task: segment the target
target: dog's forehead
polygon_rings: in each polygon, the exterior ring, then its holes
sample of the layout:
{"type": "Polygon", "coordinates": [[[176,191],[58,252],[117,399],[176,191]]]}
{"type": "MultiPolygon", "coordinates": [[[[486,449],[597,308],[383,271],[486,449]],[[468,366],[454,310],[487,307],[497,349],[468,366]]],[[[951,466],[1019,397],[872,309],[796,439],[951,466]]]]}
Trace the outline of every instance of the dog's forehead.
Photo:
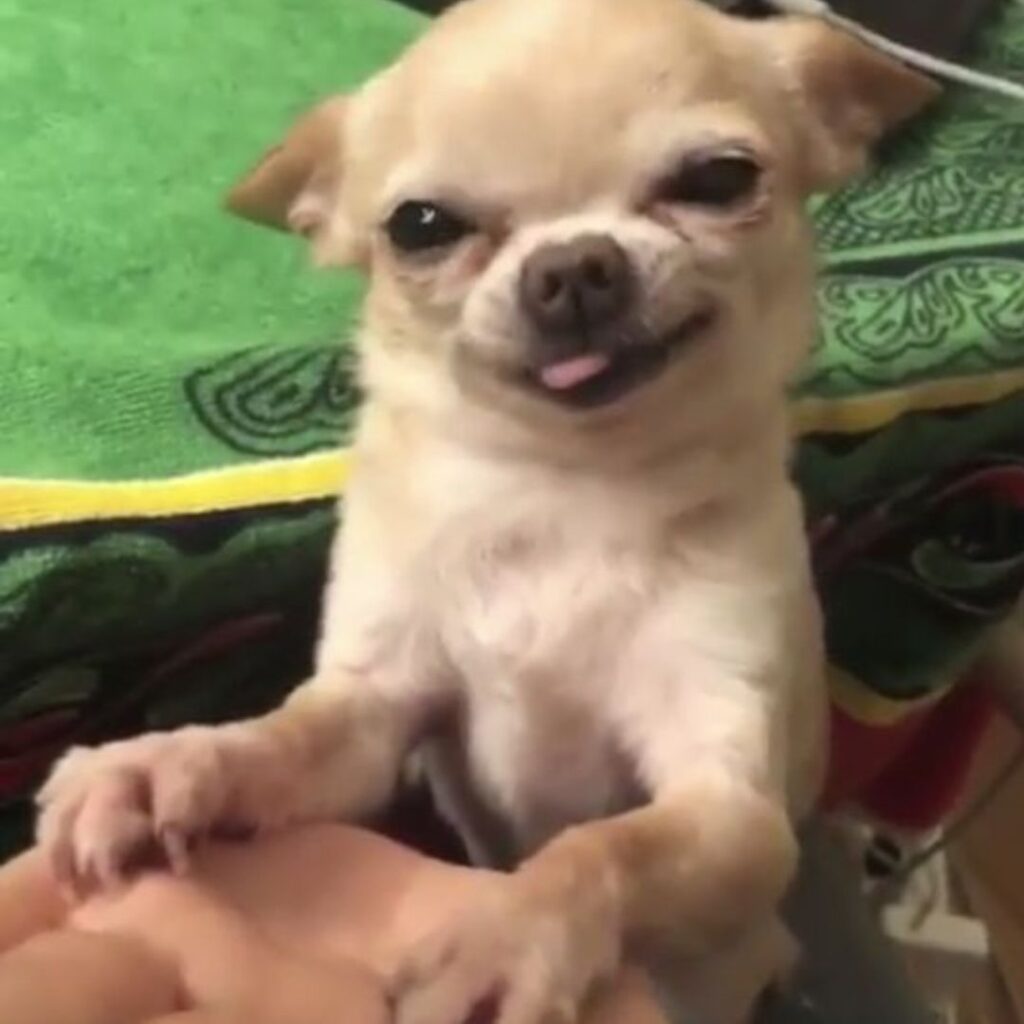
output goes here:
{"type": "Polygon", "coordinates": [[[549,192],[560,178],[567,191],[583,191],[605,182],[620,182],[626,170],[637,165],[637,149],[667,141],[660,129],[670,118],[685,126],[686,118],[710,120],[712,110],[719,125],[728,128],[731,115],[747,113],[753,96],[743,55],[747,40],[732,22],[685,0],[540,0],[522,6],[507,0],[474,0],[437,25],[396,70],[386,97],[397,130],[391,156],[397,178],[454,177],[454,185],[500,194],[549,192]]]}
{"type": "Polygon", "coordinates": [[[724,26],[733,27],[733,22],[688,0],[541,0],[525,4],[504,0],[470,0],[439,20],[410,53],[410,61],[427,65],[435,71],[438,81],[471,79],[481,71],[512,81],[522,74],[536,76],[538,87],[575,80],[590,67],[604,67],[610,72],[632,72],[646,63],[671,64],[680,49],[691,50],[691,58],[704,57],[708,66],[717,64],[709,50],[719,47],[724,26]]]}

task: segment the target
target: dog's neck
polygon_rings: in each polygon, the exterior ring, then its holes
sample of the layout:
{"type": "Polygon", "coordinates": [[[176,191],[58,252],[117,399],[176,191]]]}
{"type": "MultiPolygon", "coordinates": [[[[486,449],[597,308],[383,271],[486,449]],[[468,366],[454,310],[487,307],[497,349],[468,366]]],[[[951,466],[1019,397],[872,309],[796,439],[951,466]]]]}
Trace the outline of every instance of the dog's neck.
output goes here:
{"type": "Polygon", "coordinates": [[[511,487],[559,493],[569,501],[574,493],[586,495],[589,501],[618,505],[642,494],[645,512],[660,520],[708,508],[744,504],[788,474],[790,431],[786,406],[782,398],[746,405],[734,415],[723,415],[699,431],[667,421],[660,430],[647,423],[633,424],[627,418],[589,429],[552,429],[463,397],[452,406],[416,403],[399,389],[371,390],[362,417],[357,446],[361,458],[369,458],[381,469],[392,465],[396,473],[414,472],[440,480],[451,478],[451,490],[459,490],[458,479],[472,480],[478,499],[488,493],[498,496],[511,487]]]}

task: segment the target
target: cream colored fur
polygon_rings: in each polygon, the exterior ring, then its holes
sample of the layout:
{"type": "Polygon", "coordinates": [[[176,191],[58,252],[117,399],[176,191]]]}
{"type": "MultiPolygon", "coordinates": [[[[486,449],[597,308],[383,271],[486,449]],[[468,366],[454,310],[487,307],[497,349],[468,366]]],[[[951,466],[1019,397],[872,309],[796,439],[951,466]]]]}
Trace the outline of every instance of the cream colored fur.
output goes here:
{"type": "Polygon", "coordinates": [[[272,826],[301,819],[362,815],[386,803],[409,752],[424,746],[443,803],[480,857],[519,863],[502,897],[415,953],[393,982],[400,1024],[459,1024],[481,998],[501,995],[500,1024],[571,1018],[585,995],[628,954],[671,966],[676,996],[706,1024],[738,1020],[785,962],[786,941],[774,914],[796,862],[792,824],[812,806],[822,766],[822,645],[798,498],[789,480],[785,391],[814,334],[812,246],[803,210],[807,193],[852,173],[877,135],[920,107],[934,91],[924,80],[813,23],[744,24],[685,0],[470,0],[439,21],[400,61],[355,95],[320,106],[234,192],[239,212],[307,234],[320,261],[361,263],[371,277],[361,336],[367,399],[355,446],[356,465],[335,550],[315,676],[273,715],[223,728],[187,730],[68,755],[43,791],[40,836],[65,879],[80,884],[114,884],[139,844],[155,839],[183,866],[189,839],[222,825],[272,826]],[[710,325],[658,375],[607,407],[571,411],[520,385],[530,341],[517,286],[525,260],[542,245],[584,234],[611,236],[627,255],[635,277],[642,329],[657,337],[700,307],[714,310],[710,325]],[[664,201],[656,186],[688,154],[739,147],[762,167],[756,192],[734,209],[710,210],[664,201]],[[468,213],[476,230],[445,253],[417,259],[394,250],[380,226],[404,199],[446,200],[468,213]]]}

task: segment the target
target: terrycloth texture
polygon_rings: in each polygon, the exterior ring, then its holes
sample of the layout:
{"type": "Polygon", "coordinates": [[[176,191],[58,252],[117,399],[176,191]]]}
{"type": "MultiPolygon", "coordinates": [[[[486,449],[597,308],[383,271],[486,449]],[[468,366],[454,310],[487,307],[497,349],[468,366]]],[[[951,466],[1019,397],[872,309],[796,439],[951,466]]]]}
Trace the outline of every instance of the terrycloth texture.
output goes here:
{"type": "Polygon", "coordinates": [[[318,388],[354,310],[355,280],[310,273],[304,250],[220,214],[220,197],[297,113],[323,94],[353,85],[388,61],[415,33],[419,20],[407,11],[373,0],[251,0],[235,5],[196,0],[154,3],[0,0],[0,135],[5,149],[0,168],[0,306],[3,310],[0,379],[8,383],[0,412],[0,474],[37,478],[114,479],[157,477],[238,463],[259,455],[295,454],[328,444],[338,437],[339,398],[318,388]],[[288,366],[290,393],[255,399],[241,411],[252,429],[235,444],[218,405],[218,383],[246,373],[245,351],[261,347],[261,367],[277,351],[288,366]],[[302,415],[303,427],[262,445],[256,420],[302,415]],[[304,356],[315,365],[316,394],[292,386],[304,356]]]}
{"type": "MultiPolygon", "coordinates": [[[[343,482],[345,465],[335,446],[346,438],[355,404],[348,340],[360,285],[351,278],[313,274],[300,245],[218,215],[218,197],[298,110],[380,66],[419,29],[417,17],[379,0],[253,0],[244,5],[126,5],[115,0],[53,0],[40,6],[0,0],[0,124],[6,148],[0,167],[0,377],[6,384],[0,415],[0,664],[0,793],[16,801],[48,760],[67,743],[254,709],[274,699],[306,669],[332,516],[329,497],[343,482]]],[[[826,254],[822,339],[796,405],[804,438],[798,462],[817,542],[839,709],[872,727],[925,711],[971,657],[985,628],[1004,614],[1024,578],[1024,400],[1024,189],[1024,113],[1019,105],[960,91],[901,141],[873,178],[816,209],[826,254]]],[[[981,63],[1009,72],[1024,65],[1024,11],[1009,9],[985,39],[981,63]]]]}

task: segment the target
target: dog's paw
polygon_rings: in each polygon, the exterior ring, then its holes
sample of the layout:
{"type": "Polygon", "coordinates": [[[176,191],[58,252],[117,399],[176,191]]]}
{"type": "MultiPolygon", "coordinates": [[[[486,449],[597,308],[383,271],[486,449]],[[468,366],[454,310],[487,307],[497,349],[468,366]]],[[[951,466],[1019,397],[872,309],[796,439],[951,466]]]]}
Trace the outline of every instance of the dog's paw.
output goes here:
{"type": "Polygon", "coordinates": [[[226,769],[219,729],[197,727],[166,734],[153,734],[99,748],[74,748],[59,762],[37,798],[40,811],[37,839],[62,885],[76,893],[115,886],[136,867],[156,856],[178,872],[186,868],[190,843],[224,817],[230,793],[230,772],[226,769]]]}
{"type": "Polygon", "coordinates": [[[591,982],[595,980],[589,966],[579,961],[568,920],[554,913],[519,904],[510,892],[486,902],[416,947],[392,978],[390,993],[396,1009],[396,1024],[571,1024],[591,982]]]}

